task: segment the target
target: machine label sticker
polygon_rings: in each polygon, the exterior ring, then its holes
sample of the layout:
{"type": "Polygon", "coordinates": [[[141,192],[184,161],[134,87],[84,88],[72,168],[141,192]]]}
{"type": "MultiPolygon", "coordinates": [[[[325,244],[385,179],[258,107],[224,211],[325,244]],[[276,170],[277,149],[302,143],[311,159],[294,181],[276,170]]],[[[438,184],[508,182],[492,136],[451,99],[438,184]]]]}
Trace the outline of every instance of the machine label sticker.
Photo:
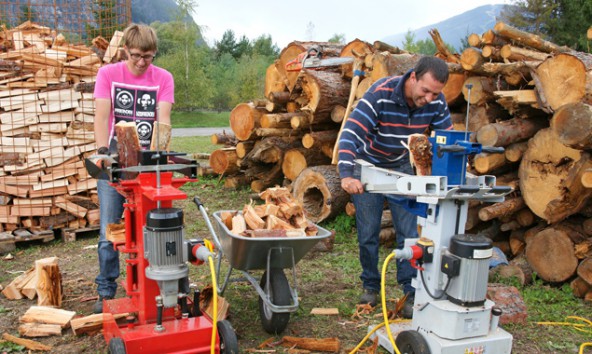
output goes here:
{"type": "Polygon", "coordinates": [[[493,256],[493,249],[491,248],[489,249],[480,249],[482,250],[477,249],[473,250],[473,258],[478,259],[484,259],[489,258],[493,256]]]}
{"type": "Polygon", "coordinates": [[[439,144],[446,144],[447,138],[446,136],[436,136],[436,143],[439,144]]]}

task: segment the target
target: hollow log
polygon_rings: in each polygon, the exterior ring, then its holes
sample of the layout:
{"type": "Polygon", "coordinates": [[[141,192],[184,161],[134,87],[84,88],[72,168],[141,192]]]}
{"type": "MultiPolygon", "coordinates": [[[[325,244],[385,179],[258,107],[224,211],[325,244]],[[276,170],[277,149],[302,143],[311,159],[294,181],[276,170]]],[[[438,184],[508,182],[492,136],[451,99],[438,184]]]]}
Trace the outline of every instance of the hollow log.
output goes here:
{"type": "Polygon", "coordinates": [[[532,118],[534,119],[525,119],[516,118],[486,125],[477,131],[476,141],[485,146],[497,146],[504,147],[516,142],[530,138],[540,130],[548,126],[548,121],[545,119],[532,118]]]}
{"type": "Polygon", "coordinates": [[[282,92],[287,91],[286,81],[286,77],[281,74],[277,68],[276,63],[273,63],[267,67],[264,83],[265,84],[264,91],[265,98],[269,98],[269,95],[273,92],[282,92]]]}
{"type": "Polygon", "coordinates": [[[282,172],[287,179],[294,181],[301,172],[308,167],[329,164],[330,162],[330,158],[313,149],[298,148],[296,149],[291,149],[285,152],[282,164],[282,172]]]}
{"type": "Polygon", "coordinates": [[[312,121],[316,123],[329,120],[333,107],[337,105],[346,106],[351,86],[351,82],[344,80],[340,74],[326,71],[302,70],[296,85],[302,88],[303,93],[307,99],[307,103],[301,107],[302,112],[307,112],[311,115],[312,121]]]}
{"type": "Polygon", "coordinates": [[[590,64],[573,53],[561,53],[545,59],[536,69],[536,74],[535,83],[539,96],[545,107],[549,107],[554,111],[565,104],[581,102],[586,95],[587,74],[590,69],[590,64]]]}
{"type": "Polygon", "coordinates": [[[379,79],[384,77],[403,74],[414,67],[417,62],[421,57],[421,55],[405,53],[403,54],[391,54],[387,52],[380,53],[375,53],[373,57],[372,68],[370,75],[372,82],[376,82],[379,79]]]}
{"type": "Polygon", "coordinates": [[[564,144],[575,149],[587,150],[592,148],[592,106],[580,102],[563,105],[556,110],[551,120],[550,126],[553,131],[558,137],[559,141],[564,144]]]}
{"type": "Polygon", "coordinates": [[[586,169],[592,167],[589,154],[566,146],[560,142],[549,127],[540,131],[530,139],[527,151],[523,155],[519,169],[519,183],[523,198],[530,209],[538,216],[550,223],[558,222],[575,213],[584,207],[587,199],[592,194],[592,190],[584,187],[581,182],[581,177],[586,169]]]}
{"type": "Polygon", "coordinates": [[[520,43],[526,46],[528,46],[540,51],[548,53],[555,53],[572,51],[570,48],[563,46],[559,46],[551,42],[544,40],[540,36],[520,30],[502,22],[497,22],[493,30],[500,36],[508,39],[515,43],[520,43]]]}
{"type": "Polygon", "coordinates": [[[334,57],[338,57],[344,45],[338,43],[322,42],[305,42],[295,41],[288,44],[280,53],[279,58],[275,63],[276,68],[281,76],[286,78],[286,84],[288,91],[292,91],[296,82],[299,72],[297,71],[286,71],[285,67],[288,62],[296,58],[299,54],[308,50],[313,47],[319,47],[324,58],[334,57]]]}
{"type": "Polygon", "coordinates": [[[578,266],[578,259],[575,257],[573,243],[567,234],[562,230],[558,230],[552,227],[549,227],[535,234],[527,244],[526,249],[526,257],[528,262],[539,277],[545,281],[552,282],[562,282],[567,280],[575,274],[578,266]]]}
{"type": "Polygon", "coordinates": [[[508,198],[502,202],[500,202],[481,208],[479,212],[479,217],[482,221],[486,221],[506,215],[510,215],[525,207],[525,203],[522,197],[515,197],[513,198],[508,198]]]}
{"type": "Polygon", "coordinates": [[[345,206],[350,199],[350,195],[341,188],[341,182],[335,166],[331,165],[318,166],[310,167],[302,171],[293,183],[293,189],[292,194],[303,207],[306,213],[307,218],[313,222],[317,223],[323,220],[332,218],[345,211],[345,206]]]}
{"type": "Polygon", "coordinates": [[[260,127],[260,118],[262,114],[266,113],[266,109],[256,108],[254,104],[249,102],[250,103],[240,103],[230,112],[230,126],[235,135],[236,138],[241,141],[248,140],[253,140],[250,138],[254,138],[255,130],[260,127]]]}
{"type": "Polygon", "coordinates": [[[224,148],[222,149],[217,149],[210,155],[209,164],[212,169],[215,173],[220,174],[231,175],[239,171],[239,167],[237,164],[238,159],[235,148],[224,148]]]}

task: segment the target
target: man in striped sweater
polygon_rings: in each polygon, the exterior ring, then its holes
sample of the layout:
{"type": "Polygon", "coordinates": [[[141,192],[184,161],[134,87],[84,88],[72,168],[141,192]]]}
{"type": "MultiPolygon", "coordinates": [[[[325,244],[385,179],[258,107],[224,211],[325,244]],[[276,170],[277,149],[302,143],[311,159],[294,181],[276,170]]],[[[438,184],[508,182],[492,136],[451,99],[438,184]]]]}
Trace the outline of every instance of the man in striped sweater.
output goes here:
{"type": "MultiPolygon", "coordinates": [[[[338,165],[342,188],[352,196],[356,211],[356,219],[359,247],[359,256],[362,268],[361,278],[364,290],[359,302],[376,306],[380,287],[380,274],[378,270],[380,223],[385,200],[391,211],[397,239],[397,248],[403,248],[405,238],[417,238],[417,216],[407,210],[399,197],[383,194],[366,192],[358,177],[354,176],[354,159],[361,159],[380,167],[386,168],[409,174],[413,174],[408,151],[402,144],[412,133],[426,133],[434,129],[452,129],[450,114],[442,90],[448,79],[448,68],[445,62],[439,58],[427,56],[421,58],[413,69],[402,76],[387,77],[379,80],[367,91],[347,120],[339,140],[338,165]]],[[[403,317],[412,318],[415,289],[411,286],[411,280],[417,273],[408,260],[397,262],[397,280],[408,297],[402,312],[403,317]]]]}

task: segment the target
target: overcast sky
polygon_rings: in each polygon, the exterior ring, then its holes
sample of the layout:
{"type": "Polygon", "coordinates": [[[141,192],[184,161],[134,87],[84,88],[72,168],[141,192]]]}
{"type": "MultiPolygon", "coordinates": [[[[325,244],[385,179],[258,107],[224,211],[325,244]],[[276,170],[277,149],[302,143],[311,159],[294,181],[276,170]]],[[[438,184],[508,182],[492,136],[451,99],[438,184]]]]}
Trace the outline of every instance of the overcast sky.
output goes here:
{"type": "Polygon", "coordinates": [[[202,26],[204,37],[209,44],[219,41],[226,30],[233,30],[238,40],[244,35],[251,40],[265,34],[271,35],[273,42],[281,49],[293,40],[308,41],[326,41],[336,34],[344,34],[346,43],[357,38],[371,43],[390,35],[401,33],[439,22],[482,5],[493,4],[509,4],[512,0],[365,0],[233,0],[197,0],[198,5],[194,17],[198,25],[202,26]]]}

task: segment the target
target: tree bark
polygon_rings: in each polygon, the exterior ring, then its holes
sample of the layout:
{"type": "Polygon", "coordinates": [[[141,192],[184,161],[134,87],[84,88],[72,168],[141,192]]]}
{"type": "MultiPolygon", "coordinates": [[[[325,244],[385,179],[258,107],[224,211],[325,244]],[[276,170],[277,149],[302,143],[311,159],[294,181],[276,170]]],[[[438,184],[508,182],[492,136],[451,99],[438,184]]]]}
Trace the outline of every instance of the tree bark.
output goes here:
{"type": "Polygon", "coordinates": [[[500,54],[502,58],[511,61],[542,61],[546,59],[549,55],[548,53],[543,53],[539,51],[536,51],[525,48],[515,46],[507,44],[500,48],[500,54]]]}
{"type": "MultiPolygon", "coordinates": [[[[344,57],[349,57],[353,58],[358,56],[363,57],[373,52],[372,45],[369,43],[356,38],[352,41],[346,44],[342,49],[339,56],[343,58],[344,57]]],[[[341,64],[341,70],[345,78],[352,79],[353,77],[353,63],[341,64]]]]}
{"type": "Polygon", "coordinates": [[[220,174],[231,175],[239,171],[239,167],[237,164],[238,159],[235,148],[216,149],[210,156],[209,163],[211,167],[215,173],[220,174]]]}
{"type": "Polygon", "coordinates": [[[464,50],[461,55],[460,59],[460,63],[463,69],[468,71],[472,71],[477,70],[482,67],[482,66],[485,61],[481,53],[481,49],[470,47],[464,50]]]}
{"type": "Polygon", "coordinates": [[[462,87],[462,92],[465,99],[467,101],[471,104],[480,105],[492,100],[494,97],[494,91],[508,88],[507,84],[498,82],[493,77],[479,76],[470,76],[465,81],[462,87]],[[467,85],[472,85],[470,92],[470,98],[467,85]]]}
{"type": "Polygon", "coordinates": [[[548,123],[546,119],[539,119],[535,118],[529,119],[520,119],[515,118],[497,123],[489,124],[478,130],[476,138],[478,142],[485,146],[499,146],[503,147],[531,137],[543,128],[547,127],[548,123]]]}
{"type": "Polygon", "coordinates": [[[528,46],[540,51],[548,53],[555,53],[571,51],[571,49],[567,47],[557,45],[543,39],[537,35],[526,32],[508,25],[502,22],[498,22],[494,27],[494,31],[500,36],[508,39],[516,43],[520,43],[526,46],[528,46]]]}
{"type": "Polygon", "coordinates": [[[307,113],[297,112],[292,113],[270,113],[261,115],[260,124],[261,128],[291,128],[290,124],[292,117],[298,116],[307,117],[307,113]]]}
{"type": "Polygon", "coordinates": [[[269,98],[270,94],[274,92],[282,92],[287,91],[286,80],[285,76],[282,76],[277,67],[275,62],[268,66],[266,71],[264,93],[266,98],[269,98]]]}
{"type": "Polygon", "coordinates": [[[592,190],[584,188],[581,182],[581,176],[586,168],[592,167],[589,154],[568,147],[561,143],[550,128],[540,130],[529,142],[528,149],[523,155],[519,170],[520,189],[523,197],[529,208],[538,216],[550,223],[558,222],[568,216],[576,213],[583,208],[587,199],[591,195],[592,190]]]}
{"type": "Polygon", "coordinates": [[[512,143],[507,146],[504,153],[507,160],[511,162],[516,162],[520,161],[522,157],[524,152],[527,150],[528,146],[528,141],[522,141],[520,142],[512,143]]]}
{"type": "Polygon", "coordinates": [[[347,203],[350,199],[350,195],[341,188],[341,182],[335,166],[331,165],[318,166],[310,167],[302,171],[293,183],[293,189],[292,193],[299,203],[303,205],[308,219],[313,222],[317,223],[323,220],[332,218],[343,212],[347,203]]]}
{"type": "Polygon", "coordinates": [[[410,69],[412,69],[421,57],[421,55],[405,53],[406,54],[392,54],[385,52],[380,53],[375,53],[373,57],[372,70],[370,75],[372,82],[376,82],[378,79],[389,76],[397,75],[401,75],[405,73],[410,69]]]}
{"type": "Polygon", "coordinates": [[[525,203],[522,197],[515,197],[513,198],[508,198],[502,202],[500,202],[484,207],[479,210],[479,217],[482,221],[486,221],[503,216],[512,214],[525,207],[525,203]]]}

